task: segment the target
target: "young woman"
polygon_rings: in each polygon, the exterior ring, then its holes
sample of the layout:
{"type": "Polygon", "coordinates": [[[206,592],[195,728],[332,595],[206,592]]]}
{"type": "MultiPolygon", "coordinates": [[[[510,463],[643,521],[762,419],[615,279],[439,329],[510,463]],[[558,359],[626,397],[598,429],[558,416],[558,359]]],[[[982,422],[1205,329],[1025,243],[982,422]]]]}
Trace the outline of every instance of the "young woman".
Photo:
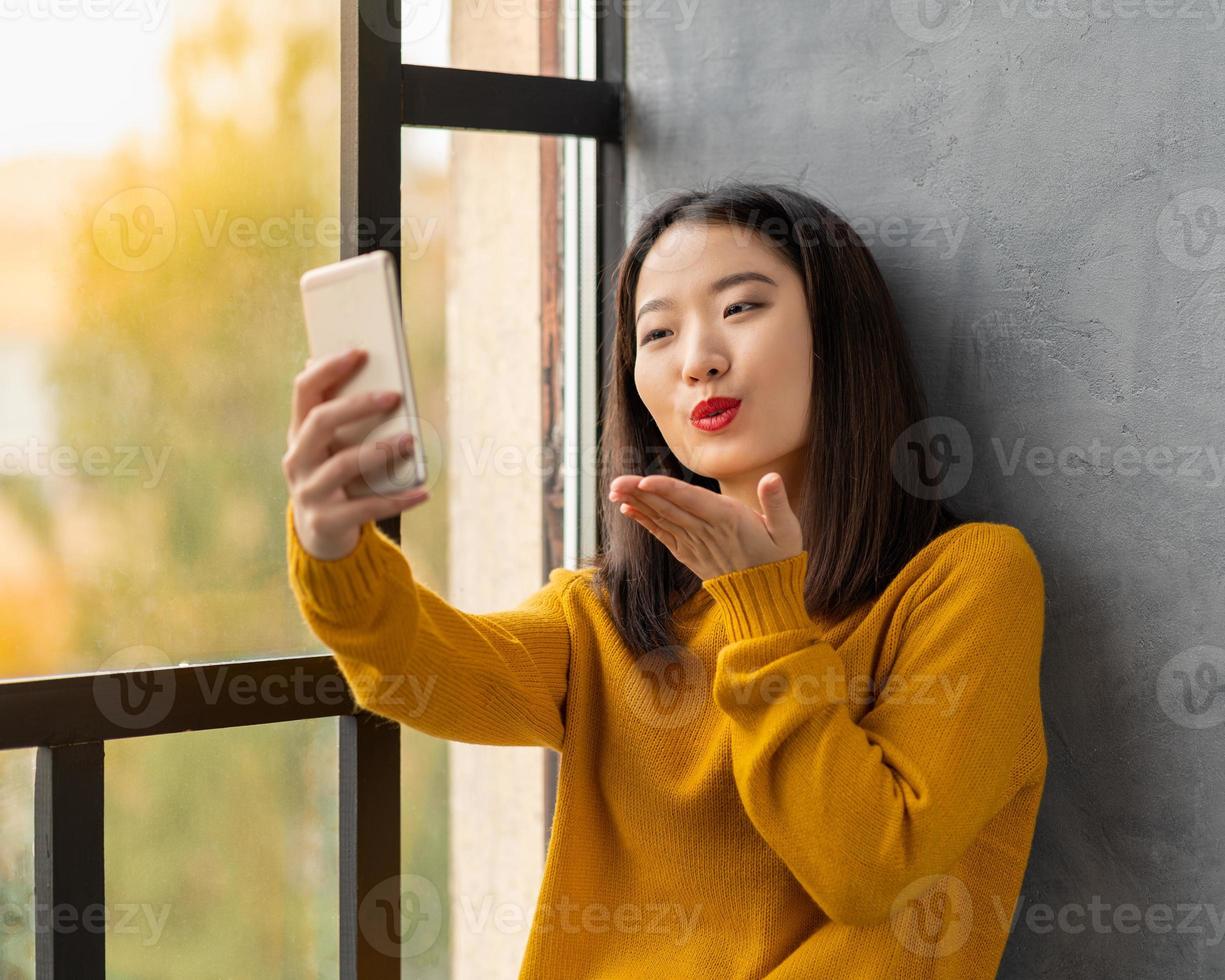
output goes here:
{"type": "Polygon", "coordinates": [[[364,398],[327,397],[360,361],[338,358],[311,364],[297,377],[285,467],[289,577],[307,623],[334,654],[362,707],[439,737],[484,744],[549,746],[562,753],[557,810],[521,978],[992,978],[1012,924],[1047,768],[1038,679],[1044,620],[1043,573],[1023,534],[1008,524],[958,519],[931,490],[923,449],[926,408],[893,303],[871,254],[844,220],[814,199],[781,186],[735,183],[673,196],[644,217],[617,270],[618,321],[602,453],[604,551],[580,569],[553,569],[546,585],[513,610],[481,616],[460,611],[414,579],[404,555],[371,521],[420,504],[426,494],[349,501],[341,486],[360,471],[353,451],[326,451],[336,425],[381,410],[364,398]]]}

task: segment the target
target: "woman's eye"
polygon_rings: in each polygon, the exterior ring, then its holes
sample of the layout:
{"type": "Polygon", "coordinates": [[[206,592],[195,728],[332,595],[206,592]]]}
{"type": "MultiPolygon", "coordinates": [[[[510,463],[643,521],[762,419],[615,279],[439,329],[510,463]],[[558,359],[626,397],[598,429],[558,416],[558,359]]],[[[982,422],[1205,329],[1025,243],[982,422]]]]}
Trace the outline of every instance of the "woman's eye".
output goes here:
{"type": "MultiPolygon", "coordinates": [[[[750,307],[756,307],[763,304],[748,301],[734,303],[725,308],[724,314],[727,315],[729,311],[737,308],[750,307]]],[[[643,336],[640,346],[644,346],[652,341],[655,334],[660,334],[669,332],[661,328],[655,328],[643,336]]]]}

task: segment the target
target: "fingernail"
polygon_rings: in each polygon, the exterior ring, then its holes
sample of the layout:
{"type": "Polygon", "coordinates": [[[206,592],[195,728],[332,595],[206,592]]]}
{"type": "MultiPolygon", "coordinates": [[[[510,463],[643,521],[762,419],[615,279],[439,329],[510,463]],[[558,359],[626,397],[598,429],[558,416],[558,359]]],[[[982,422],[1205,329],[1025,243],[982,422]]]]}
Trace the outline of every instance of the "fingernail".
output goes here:
{"type": "Polygon", "coordinates": [[[413,437],[411,433],[406,433],[401,436],[397,444],[400,450],[404,450],[410,447],[413,442],[413,437]]]}

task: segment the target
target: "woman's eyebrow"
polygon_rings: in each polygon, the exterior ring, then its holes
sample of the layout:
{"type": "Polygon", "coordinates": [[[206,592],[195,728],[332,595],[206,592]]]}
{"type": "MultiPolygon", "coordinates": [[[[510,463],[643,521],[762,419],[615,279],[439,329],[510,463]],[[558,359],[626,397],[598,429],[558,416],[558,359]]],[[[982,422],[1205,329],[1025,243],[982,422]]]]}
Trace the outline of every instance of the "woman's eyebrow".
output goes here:
{"type": "MultiPolygon", "coordinates": [[[[754,271],[743,271],[729,274],[711,283],[708,289],[708,294],[713,296],[727,289],[744,282],[755,281],[764,283],[773,286],[777,286],[777,282],[767,275],[754,271]]],[[[646,313],[674,307],[675,303],[672,299],[665,297],[658,297],[645,301],[637,312],[635,318],[635,324],[646,313]]]]}

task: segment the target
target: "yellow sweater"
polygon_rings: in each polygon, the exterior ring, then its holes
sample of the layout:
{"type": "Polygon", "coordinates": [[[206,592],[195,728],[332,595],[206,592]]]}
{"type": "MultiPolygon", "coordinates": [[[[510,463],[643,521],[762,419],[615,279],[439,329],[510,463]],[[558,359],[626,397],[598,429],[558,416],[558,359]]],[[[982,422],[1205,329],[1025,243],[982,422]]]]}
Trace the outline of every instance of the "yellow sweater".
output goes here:
{"type": "Polygon", "coordinates": [[[1022,532],[1009,525],[977,521],[947,531],[917,553],[879,597],[840,622],[807,615],[802,598],[807,554],[707,579],[680,611],[676,641],[636,667],[590,583],[592,570],[553,569],[545,585],[512,610],[477,615],[460,611],[414,578],[402,550],[368,522],[353,553],[336,560],[316,560],[301,547],[286,507],[290,583],[310,629],[333,651],[359,705],[439,738],[487,744],[548,746],[561,752],[557,808],[520,980],[659,978],[898,980],[994,977],[1012,924],[1048,764],[1038,688],[1045,604],[1042,571],[1022,532]]]}

